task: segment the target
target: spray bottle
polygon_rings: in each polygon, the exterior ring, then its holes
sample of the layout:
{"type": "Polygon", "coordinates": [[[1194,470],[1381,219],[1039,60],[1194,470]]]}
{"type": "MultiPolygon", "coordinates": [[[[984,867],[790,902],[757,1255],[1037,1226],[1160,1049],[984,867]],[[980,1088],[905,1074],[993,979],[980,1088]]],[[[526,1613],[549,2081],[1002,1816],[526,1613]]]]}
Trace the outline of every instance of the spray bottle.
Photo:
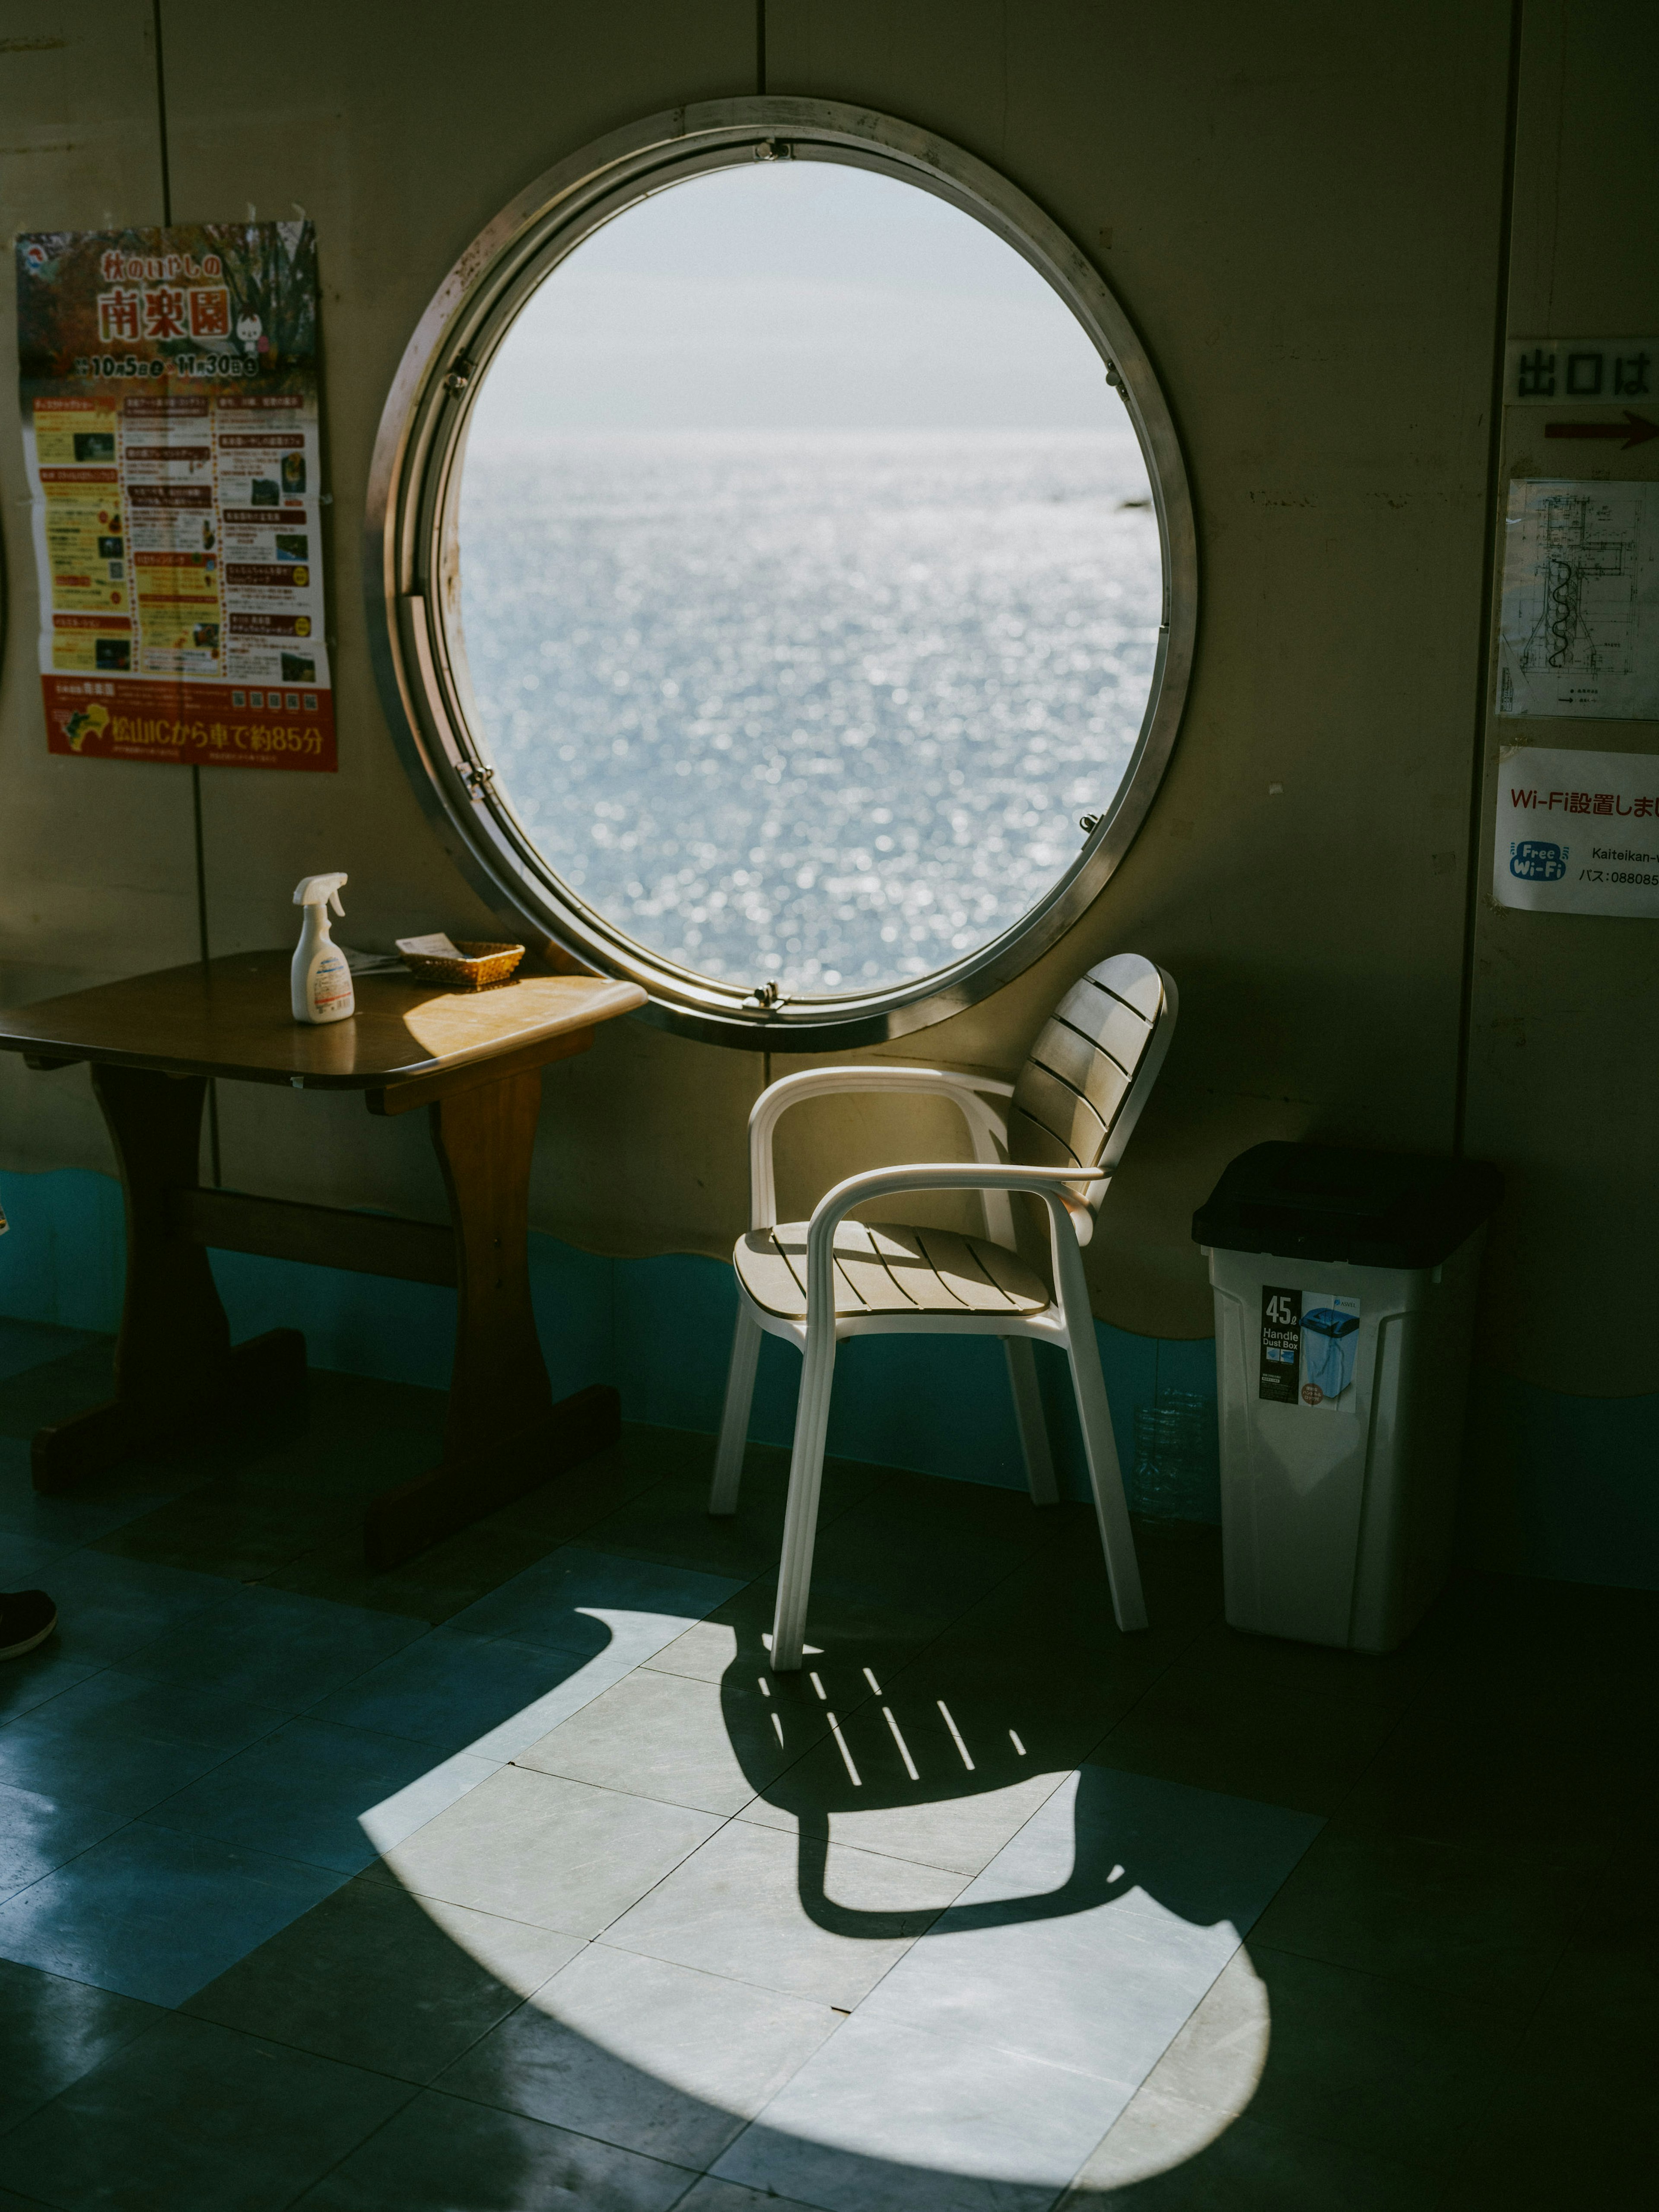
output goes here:
{"type": "Polygon", "coordinates": [[[296,888],[293,902],[305,908],[302,932],[291,968],[291,1007],[295,1021],[325,1024],[350,1017],[355,1012],[355,995],[348,960],[331,941],[327,909],[343,916],[338,890],[349,879],[345,873],[317,875],[302,880],[296,888]]]}

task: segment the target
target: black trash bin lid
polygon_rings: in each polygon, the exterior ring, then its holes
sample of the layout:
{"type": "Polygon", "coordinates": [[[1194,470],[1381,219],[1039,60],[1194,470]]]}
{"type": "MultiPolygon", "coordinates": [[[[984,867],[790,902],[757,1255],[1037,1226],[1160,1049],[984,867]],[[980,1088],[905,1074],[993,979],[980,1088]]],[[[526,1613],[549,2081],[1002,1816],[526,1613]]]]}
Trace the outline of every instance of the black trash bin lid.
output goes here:
{"type": "Polygon", "coordinates": [[[1292,1258],[1393,1268],[1431,1268],[1442,1263],[1486,1220],[1503,1196],[1503,1177],[1489,1163],[1283,1142],[1257,1145],[1232,1161],[1193,1219],[1193,1238],[1203,1246],[1292,1258]]]}

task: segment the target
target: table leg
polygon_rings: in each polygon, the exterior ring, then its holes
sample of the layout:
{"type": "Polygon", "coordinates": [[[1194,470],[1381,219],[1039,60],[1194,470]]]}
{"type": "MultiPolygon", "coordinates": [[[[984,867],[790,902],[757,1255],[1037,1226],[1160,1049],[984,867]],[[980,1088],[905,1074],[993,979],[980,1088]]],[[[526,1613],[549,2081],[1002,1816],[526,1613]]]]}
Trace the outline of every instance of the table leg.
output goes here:
{"type": "Polygon", "coordinates": [[[531,1303],[527,1241],[530,1170],[540,1103],[539,1069],[477,1085],[443,1098],[428,1109],[433,1139],[443,1173],[455,1232],[458,1290],[457,1334],[443,1461],[437,1468],[372,1500],[364,1530],[368,1563],[380,1567],[394,1565],[606,1448],[620,1432],[620,1398],[615,1389],[596,1384],[553,1403],[531,1303]]]}
{"type": "Polygon", "coordinates": [[[127,1247],[124,1307],[115,1360],[115,1398],[34,1435],[32,1455],[34,1488],[60,1492],[131,1455],[195,1425],[300,1389],[305,1380],[305,1340],[298,1330],[277,1329],[234,1347],[204,1249],[170,1232],[168,1191],[196,1186],[205,1084],[200,1078],[173,1079],[151,1071],[94,1066],[92,1080],[117,1156],[124,1189],[127,1247]]]}

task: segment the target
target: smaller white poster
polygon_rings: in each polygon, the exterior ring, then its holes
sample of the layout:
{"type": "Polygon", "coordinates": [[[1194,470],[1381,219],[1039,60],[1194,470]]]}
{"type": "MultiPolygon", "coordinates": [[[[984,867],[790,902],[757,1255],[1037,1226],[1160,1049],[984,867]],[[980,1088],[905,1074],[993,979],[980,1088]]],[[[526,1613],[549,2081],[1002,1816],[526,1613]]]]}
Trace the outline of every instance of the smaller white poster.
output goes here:
{"type": "Polygon", "coordinates": [[[1659,754],[1583,751],[1519,746],[1500,749],[1492,895],[1499,905],[1530,910],[1659,919],[1659,754]]]}
{"type": "Polygon", "coordinates": [[[1647,719],[1659,717],[1659,483],[1517,479],[1510,484],[1504,544],[1497,711],[1505,717],[1647,719]]]}
{"type": "Polygon", "coordinates": [[[1358,1401],[1354,1378],[1359,1338],[1361,1304],[1357,1297],[1312,1291],[1302,1293],[1300,1401],[1304,1407],[1352,1413],[1358,1401]]]}

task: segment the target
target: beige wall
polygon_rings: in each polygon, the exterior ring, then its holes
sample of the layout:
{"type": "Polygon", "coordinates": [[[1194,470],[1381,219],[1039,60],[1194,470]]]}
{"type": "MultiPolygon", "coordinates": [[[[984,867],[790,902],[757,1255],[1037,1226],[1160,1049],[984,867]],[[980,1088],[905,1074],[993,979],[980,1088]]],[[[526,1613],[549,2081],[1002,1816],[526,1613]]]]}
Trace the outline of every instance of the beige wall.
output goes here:
{"type": "MultiPolygon", "coordinates": [[[[1182,1033],[1089,1260],[1101,1314],[1144,1334],[1207,1334],[1210,1300],[1188,1218],[1224,1161],[1260,1137],[1301,1134],[1443,1150],[1455,1133],[1471,779],[1478,747],[1491,365],[1498,298],[1510,11],[1504,0],[1354,9],[1193,0],[1159,9],[1054,0],[769,0],[769,88],[853,100],[910,117],[1001,167],[1103,262],[1163,375],[1187,453],[1200,520],[1204,612],[1184,733],[1147,826],[1109,889],[1065,944],[994,1000],[889,1053],[1011,1070],[1069,977],[1110,949],[1141,949],[1173,970],[1183,992],[1182,1033]]],[[[204,775],[213,950],[285,942],[293,881],[325,865],[350,871],[349,918],[365,936],[483,920],[416,805],[380,715],[368,665],[358,545],[367,467],[384,393],[417,315],[460,248],[524,183],[605,128],[682,101],[756,89],[750,0],[498,1],[465,11],[405,0],[294,0],[277,16],[162,0],[173,210],[178,221],[309,214],[320,240],[340,775],[204,775]]],[[[0,989],[15,1000],[194,953],[189,777],[182,771],[46,758],[33,673],[34,595],[16,435],[0,438],[10,602],[0,727],[6,769],[0,989]]],[[[538,1224],[604,1250],[726,1249],[743,1213],[743,1122],[763,1077],[760,1056],[702,1047],[629,1023],[548,1079],[537,1196],[538,1224]]],[[[6,214],[14,228],[160,219],[159,149],[148,0],[9,0],[0,35],[6,214]]],[[[1483,913],[1471,1141],[1516,1167],[1523,1235],[1581,1253],[1582,1193],[1566,1197],[1572,1104],[1546,1107],[1492,1039],[1541,1001],[1583,1006],[1566,983],[1588,964],[1625,980],[1647,939],[1634,925],[1534,923],[1483,913]]],[[[1591,40],[1611,80],[1618,33],[1643,11],[1601,4],[1529,40],[1515,307],[1553,282],[1555,317],[1632,327],[1645,274],[1609,246],[1596,288],[1572,290],[1550,222],[1595,229],[1603,188],[1583,170],[1558,191],[1538,149],[1549,137],[1596,143],[1595,70],[1561,58],[1591,40]]],[[[434,1212],[441,1199],[419,1130],[371,1121],[348,1103],[239,1093],[223,1100],[226,1180],[276,1191],[434,1212]]],[[[34,1078],[0,1063],[6,1164],[107,1164],[82,1074],[34,1078]]],[[[798,1207],[850,1165],[909,1147],[890,1109],[838,1103],[804,1110],[785,1142],[784,1189],[798,1207]]],[[[1498,1296],[1508,1338],[1548,1339],[1565,1279],[1516,1249],[1498,1296]]],[[[1626,1170],[1631,1121],[1594,1158],[1598,1203],[1626,1170]]],[[[1625,1346],[1590,1389],[1649,1389],[1625,1346]]],[[[1634,92],[1619,128],[1642,138],[1634,92]]]]}
{"type": "MultiPolygon", "coordinates": [[[[1470,1037],[1468,1146],[1504,1164],[1512,1193],[1493,1238],[1481,1338],[1484,1357],[1507,1373],[1559,1390],[1597,1396],[1659,1390],[1659,1297],[1650,1268],[1659,1234],[1659,942],[1653,923],[1597,917],[1533,915],[1496,906],[1490,895],[1498,744],[1659,752],[1659,726],[1651,721],[1510,720],[1486,723],[1470,1037]]],[[[1659,137],[1651,89],[1659,80],[1659,11],[1640,0],[1528,0],[1523,48],[1508,327],[1510,336],[1659,334],[1659,137]]],[[[1629,453],[1603,446],[1545,448],[1546,410],[1507,409],[1502,477],[1560,476],[1659,480],[1659,443],[1629,453]]],[[[1659,395],[1638,407],[1659,421],[1659,395]]]]}

